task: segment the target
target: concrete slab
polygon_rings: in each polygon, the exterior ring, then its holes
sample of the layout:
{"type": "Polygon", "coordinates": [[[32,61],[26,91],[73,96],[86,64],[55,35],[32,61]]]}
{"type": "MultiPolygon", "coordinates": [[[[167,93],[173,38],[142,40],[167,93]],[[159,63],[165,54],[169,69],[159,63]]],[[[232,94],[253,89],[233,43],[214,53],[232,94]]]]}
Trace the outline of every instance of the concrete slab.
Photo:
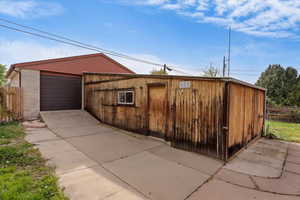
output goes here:
{"type": "Polygon", "coordinates": [[[263,156],[281,160],[284,159],[288,149],[288,145],[279,143],[279,142],[272,140],[269,141],[265,139],[262,141],[260,141],[260,140],[256,143],[250,146],[250,147],[246,149],[246,152],[249,152],[254,153],[258,155],[263,155],[263,156]],[[273,142],[274,142],[274,144],[270,144],[273,142]]]}
{"type": "Polygon", "coordinates": [[[258,154],[247,151],[243,152],[237,157],[240,159],[246,160],[252,163],[254,163],[267,166],[281,170],[282,170],[283,165],[285,160],[285,154],[281,153],[279,153],[273,157],[265,154],[258,154]],[[281,158],[277,158],[280,156],[276,156],[279,154],[283,156],[281,158]]]}
{"type": "Polygon", "coordinates": [[[49,159],[56,156],[58,154],[63,152],[72,151],[72,152],[76,151],[76,148],[71,145],[65,141],[61,140],[53,140],[55,141],[42,142],[38,142],[36,147],[39,149],[43,156],[44,157],[47,159],[49,159]]]}
{"type": "Polygon", "coordinates": [[[77,151],[64,151],[53,155],[47,162],[48,165],[55,167],[56,174],[60,175],[71,171],[83,169],[98,165],[99,164],[90,159],[82,153],[76,150],[77,151]]]}
{"type": "Polygon", "coordinates": [[[27,131],[31,133],[29,134],[28,135],[26,130],[25,132],[26,132],[25,140],[33,144],[39,142],[47,141],[52,140],[58,140],[59,138],[52,132],[47,128],[39,128],[35,130],[34,129],[34,133],[31,131],[27,131]]]}
{"type": "Polygon", "coordinates": [[[300,195],[300,175],[297,175],[293,173],[286,172],[285,171],[280,179],[269,179],[257,177],[253,177],[253,179],[256,183],[258,185],[259,189],[270,192],[275,192],[277,193],[290,195],[292,194],[296,195],[300,195]]]}
{"type": "Polygon", "coordinates": [[[74,200],[92,200],[109,199],[122,200],[126,199],[141,200],[146,198],[134,191],[129,188],[129,186],[122,182],[120,180],[109,173],[100,166],[89,168],[82,170],[80,170],[65,174],[61,176],[59,181],[61,186],[65,187],[64,193],[71,199],[74,200]]]}
{"type": "Polygon", "coordinates": [[[188,200],[255,200],[253,199],[262,200],[299,200],[299,197],[293,196],[286,196],[269,193],[257,191],[257,190],[250,189],[237,186],[217,180],[213,180],[206,184],[188,198],[188,200]]]}
{"type": "Polygon", "coordinates": [[[132,192],[127,190],[124,190],[113,194],[106,197],[105,198],[104,200],[140,200],[147,199],[147,197],[144,197],[132,194],[132,192]]]}
{"type": "Polygon", "coordinates": [[[92,159],[100,163],[104,163],[129,156],[138,153],[147,149],[155,147],[163,144],[157,141],[151,140],[145,140],[114,132],[109,133],[104,133],[100,134],[81,137],[70,138],[66,140],[75,146],[81,151],[88,155],[92,159]]]}
{"type": "Polygon", "coordinates": [[[24,128],[24,129],[26,133],[26,135],[35,134],[36,133],[40,133],[40,129],[42,128],[24,128]]]}
{"type": "Polygon", "coordinates": [[[287,157],[287,161],[290,162],[298,164],[300,164],[300,156],[288,155],[287,157]]]}
{"type": "Polygon", "coordinates": [[[247,175],[235,172],[230,170],[225,169],[221,169],[215,176],[215,178],[223,181],[237,185],[244,186],[242,187],[254,188],[252,189],[256,188],[255,184],[254,184],[249,175],[247,175]]]}
{"type": "Polygon", "coordinates": [[[298,143],[291,143],[290,142],[289,147],[291,150],[299,151],[300,153],[300,144],[298,143]]]}
{"type": "Polygon", "coordinates": [[[114,131],[116,131],[111,128],[106,127],[99,125],[93,125],[89,126],[77,127],[57,128],[53,128],[52,131],[53,131],[58,135],[63,138],[75,137],[88,135],[104,133],[104,132],[106,133],[114,131]]]}
{"type": "Polygon", "coordinates": [[[300,175],[300,164],[290,163],[292,162],[286,162],[285,169],[286,171],[296,173],[300,175]]]}
{"type": "Polygon", "coordinates": [[[288,147],[288,143],[282,142],[275,140],[270,140],[262,138],[253,144],[242,152],[233,160],[226,164],[224,168],[235,171],[240,173],[268,178],[277,178],[281,176],[283,166],[287,153],[288,147]]]}
{"type": "Polygon", "coordinates": [[[26,121],[22,122],[22,126],[25,128],[46,128],[46,124],[38,120],[33,120],[35,121],[26,121]]]}
{"type": "Polygon", "coordinates": [[[276,145],[276,149],[279,149],[277,148],[285,150],[289,145],[289,143],[281,140],[277,140],[264,138],[262,138],[257,142],[260,144],[269,145],[269,148],[274,148],[276,145]]]}
{"type": "Polygon", "coordinates": [[[211,175],[215,174],[217,170],[221,168],[224,164],[222,161],[217,160],[201,155],[177,149],[167,146],[159,146],[148,151],[160,157],[168,160],[173,161],[184,166],[192,168],[206,174],[211,175]]]}
{"type": "Polygon", "coordinates": [[[225,169],[227,169],[241,173],[247,174],[250,175],[263,177],[270,178],[277,178],[281,176],[281,172],[282,170],[270,167],[270,166],[252,162],[251,161],[242,159],[236,158],[224,166],[225,169]]]}
{"type": "Polygon", "coordinates": [[[184,199],[192,192],[209,178],[209,176],[199,172],[190,168],[185,167],[174,162],[168,161],[152,154],[147,152],[145,152],[126,158],[109,163],[104,164],[104,167],[124,180],[131,185],[132,185],[144,194],[148,196],[152,199],[163,200],[180,200],[184,199]]]}
{"type": "MultiPolygon", "coordinates": [[[[86,112],[79,110],[75,111],[68,111],[42,112],[43,118],[49,126],[53,130],[63,139],[50,141],[54,136],[48,133],[40,135],[38,130],[29,129],[28,139],[36,143],[45,158],[51,159],[47,162],[56,166],[56,172],[61,177],[60,184],[66,187],[65,192],[74,200],[80,199],[135,200],[142,199],[169,200],[184,199],[204,183],[222,166],[221,162],[199,155],[171,148],[164,143],[141,136],[100,124],[90,115],[86,112]]],[[[279,179],[270,179],[255,177],[255,184],[247,173],[254,176],[271,177],[277,177],[281,175],[281,166],[286,155],[288,144],[280,141],[261,139],[228,164],[210,182],[205,184],[196,192],[189,199],[247,199],[270,199],[281,200],[296,199],[293,197],[273,194],[254,190],[256,183],[263,190],[271,192],[280,192],[288,194],[297,194],[299,189],[299,176],[294,172],[298,170],[297,162],[300,158],[298,151],[298,145],[294,145],[289,149],[291,153],[288,157],[286,169],[294,173],[284,172],[284,176],[279,179]]]]}
{"type": "Polygon", "coordinates": [[[289,155],[293,156],[300,157],[300,150],[293,148],[289,148],[288,153],[289,155]]]}
{"type": "Polygon", "coordinates": [[[42,118],[47,124],[49,128],[59,128],[78,127],[91,126],[99,124],[99,122],[85,111],[79,110],[74,110],[70,111],[49,111],[41,112],[41,116],[42,118]]]}

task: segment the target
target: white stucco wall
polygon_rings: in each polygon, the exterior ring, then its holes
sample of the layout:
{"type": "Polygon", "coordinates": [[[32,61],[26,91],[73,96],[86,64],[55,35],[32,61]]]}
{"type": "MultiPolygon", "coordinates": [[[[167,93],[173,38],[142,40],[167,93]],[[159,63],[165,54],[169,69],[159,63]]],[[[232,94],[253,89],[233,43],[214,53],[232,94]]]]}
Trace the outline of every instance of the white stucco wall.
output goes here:
{"type": "Polygon", "coordinates": [[[40,71],[32,70],[28,70],[22,69],[21,72],[21,86],[23,90],[23,111],[24,119],[27,120],[37,119],[39,117],[40,107],[40,71]]]}
{"type": "Polygon", "coordinates": [[[20,77],[19,72],[13,71],[8,78],[8,86],[13,87],[19,87],[20,85],[20,77]]]}

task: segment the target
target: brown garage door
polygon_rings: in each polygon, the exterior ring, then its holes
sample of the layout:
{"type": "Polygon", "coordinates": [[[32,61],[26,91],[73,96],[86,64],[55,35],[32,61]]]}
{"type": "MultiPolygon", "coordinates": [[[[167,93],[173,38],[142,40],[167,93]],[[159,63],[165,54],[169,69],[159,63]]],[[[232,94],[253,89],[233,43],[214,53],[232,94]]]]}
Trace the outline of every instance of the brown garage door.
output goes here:
{"type": "Polygon", "coordinates": [[[81,101],[82,92],[81,87],[82,89],[81,77],[65,75],[55,75],[45,74],[41,73],[40,88],[40,107],[41,111],[60,110],[77,109],[81,109],[81,101]]]}

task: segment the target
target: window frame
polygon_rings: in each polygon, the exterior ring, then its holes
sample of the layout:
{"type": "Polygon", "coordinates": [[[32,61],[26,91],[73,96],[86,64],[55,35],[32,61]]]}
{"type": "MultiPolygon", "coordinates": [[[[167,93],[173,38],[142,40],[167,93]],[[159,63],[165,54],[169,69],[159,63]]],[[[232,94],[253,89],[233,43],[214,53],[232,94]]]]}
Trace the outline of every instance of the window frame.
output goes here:
{"type": "Polygon", "coordinates": [[[134,90],[130,89],[125,89],[127,90],[121,90],[117,92],[117,103],[118,105],[133,106],[135,105],[135,94],[134,90]],[[126,99],[126,95],[127,93],[131,93],[132,95],[132,102],[127,102],[126,99]],[[120,95],[123,94],[124,94],[124,98],[125,102],[121,102],[120,99],[120,95]]]}

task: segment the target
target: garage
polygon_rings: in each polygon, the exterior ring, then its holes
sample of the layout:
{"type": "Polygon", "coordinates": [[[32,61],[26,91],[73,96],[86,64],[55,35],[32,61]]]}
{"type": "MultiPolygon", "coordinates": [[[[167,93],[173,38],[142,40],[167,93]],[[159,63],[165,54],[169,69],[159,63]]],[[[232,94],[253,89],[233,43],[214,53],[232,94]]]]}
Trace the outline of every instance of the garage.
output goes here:
{"type": "Polygon", "coordinates": [[[128,74],[134,74],[134,72],[104,54],[96,53],[97,54],[92,54],[58,58],[36,61],[18,63],[11,65],[7,73],[6,77],[8,80],[8,86],[22,88],[22,94],[23,105],[22,110],[24,119],[29,120],[33,120],[39,118],[41,111],[65,110],[82,109],[82,87],[81,79],[83,72],[107,73],[128,74]]]}
{"type": "Polygon", "coordinates": [[[82,87],[81,76],[77,76],[62,74],[56,74],[54,75],[49,73],[41,72],[40,79],[40,111],[60,110],[64,110],[81,109],[82,103],[81,105],[82,99],[82,87]]]}

